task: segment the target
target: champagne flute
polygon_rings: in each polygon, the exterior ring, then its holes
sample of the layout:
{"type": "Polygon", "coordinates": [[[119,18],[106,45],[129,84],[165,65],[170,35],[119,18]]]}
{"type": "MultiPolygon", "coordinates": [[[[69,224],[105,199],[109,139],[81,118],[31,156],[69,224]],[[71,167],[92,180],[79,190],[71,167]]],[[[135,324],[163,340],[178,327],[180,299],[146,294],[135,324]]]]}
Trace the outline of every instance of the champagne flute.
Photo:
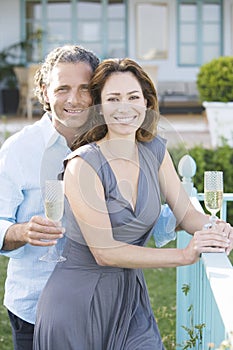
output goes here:
{"type": "MultiPolygon", "coordinates": [[[[46,180],[45,185],[45,214],[48,219],[58,222],[62,219],[64,210],[64,190],[63,181],[59,180],[46,180]]],[[[47,253],[38,260],[49,262],[61,262],[67,259],[62,256],[60,256],[55,245],[49,247],[47,253]]]]}
{"type": "Polygon", "coordinates": [[[217,219],[216,213],[221,209],[223,197],[223,172],[221,171],[206,171],[204,174],[204,201],[206,209],[211,213],[210,219],[211,227],[215,227],[217,219]]]}

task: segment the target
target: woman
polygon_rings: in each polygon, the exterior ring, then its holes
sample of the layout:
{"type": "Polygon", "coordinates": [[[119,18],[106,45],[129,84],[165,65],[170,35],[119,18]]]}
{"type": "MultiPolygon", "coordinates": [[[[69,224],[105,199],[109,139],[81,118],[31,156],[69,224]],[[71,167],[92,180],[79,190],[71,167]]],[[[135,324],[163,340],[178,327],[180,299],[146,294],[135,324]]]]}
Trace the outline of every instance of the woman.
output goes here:
{"type": "Polygon", "coordinates": [[[34,341],[34,350],[134,350],[138,349],[157,350],[164,349],[150,304],[142,268],[173,267],[195,263],[202,252],[222,252],[229,248],[228,236],[231,231],[230,225],[221,223],[217,233],[201,229],[209,220],[207,216],[195,210],[184,191],[165,146],[165,141],[156,135],[158,107],[156,91],[150,79],[138,64],[130,59],[114,60],[110,59],[102,62],[94,74],[90,87],[95,107],[95,115],[90,114],[90,123],[94,126],[76,141],[73,152],[68,158],[64,176],[66,200],[65,211],[67,243],[63,254],[68,260],[57,265],[43,292],[39,302],[34,341]],[[185,249],[160,249],[145,247],[151,230],[159,215],[161,205],[160,192],[173,210],[180,225],[194,236],[185,249]]]}

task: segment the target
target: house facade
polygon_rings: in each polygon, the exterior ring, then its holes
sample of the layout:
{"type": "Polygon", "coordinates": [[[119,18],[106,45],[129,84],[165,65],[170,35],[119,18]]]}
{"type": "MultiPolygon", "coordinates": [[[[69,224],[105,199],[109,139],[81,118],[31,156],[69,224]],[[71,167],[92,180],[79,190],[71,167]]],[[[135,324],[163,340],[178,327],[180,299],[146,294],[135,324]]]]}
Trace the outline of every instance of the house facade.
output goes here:
{"type": "Polygon", "coordinates": [[[233,55],[233,0],[9,0],[0,0],[0,51],[10,45],[28,38],[33,48],[25,59],[29,63],[38,62],[54,47],[68,43],[76,43],[93,50],[102,59],[108,57],[121,57],[128,56],[134,59],[148,71],[156,82],[177,81],[195,81],[199,66],[215,57],[223,55],[233,55]]]}

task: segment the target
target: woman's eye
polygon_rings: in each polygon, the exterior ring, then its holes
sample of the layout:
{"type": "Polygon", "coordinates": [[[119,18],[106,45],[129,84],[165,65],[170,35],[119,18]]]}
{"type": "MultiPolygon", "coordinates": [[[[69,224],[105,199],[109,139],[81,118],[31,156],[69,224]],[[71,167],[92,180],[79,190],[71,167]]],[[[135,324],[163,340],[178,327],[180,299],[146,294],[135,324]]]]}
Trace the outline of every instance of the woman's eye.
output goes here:
{"type": "Polygon", "coordinates": [[[118,102],[119,100],[119,99],[115,97],[110,97],[112,98],[108,98],[107,101],[110,102],[118,102]]]}
{"type": "Polygon", "coordinates": [[[140,97],[136,95],[132,95],[134,96],[130,96],[130,100],[133,100],[141,98],[140,97]]]}

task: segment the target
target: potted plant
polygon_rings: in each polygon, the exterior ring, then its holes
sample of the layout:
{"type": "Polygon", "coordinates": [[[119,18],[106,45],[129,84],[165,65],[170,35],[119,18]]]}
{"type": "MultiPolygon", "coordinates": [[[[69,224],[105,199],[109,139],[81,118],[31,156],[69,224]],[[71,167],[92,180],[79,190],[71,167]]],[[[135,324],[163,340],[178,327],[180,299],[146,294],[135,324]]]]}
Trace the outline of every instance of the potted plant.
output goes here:
{"type": "Polygon", "coordinates": [[[200,99],[205,109],[209,127],[212,145],[215,148],[227,143],[233,148],[233,56],[221,56],[215,59],[214,59],[209,62],[202,65],[197,76],[197,87],[200,99]]]}
{"type": "Polygon", "coordinates": [[[4,48],[0,53],[0,76],[1,98],[1,112],[5,114],[14,113],[17,109],[18,102],[19,98],[19,94],[17,84],[17,79],[14,73],[13,64],[10,63],[10,56],[8,52],[8,48],[4,48]]]}
{"type": "Polygon", "coordinates": [[[20,42],[9,46],[5,48],[0,51],[0,83],[2,106],[2,113],[7,114],[16,113],[19,101],[18,81],[14,69],[15,65],[23,66],[23,61],[21,57],[21,52],[24,48],[24,42],[20,42]]]}
{"type": "MultiPolygon", "coordinates": [[[[19,82],[15,73],[15,67],[26,67],[28,62],[32,62],[33,50],[36,45],[39,55],[42,56],[42,52],[41,46],[43,31],[39,29],[36,32],[32,33],[23,41],[17,42],[5,48],[0,51],[0,97],[2,101],[2,108],[0,108],[0,113],[8,114],[11,113],[15,113],[17,109],[19,101],[19,82]]],[[[41,57],[38,57],[38,61],[41,58],[41,57]]]]}

